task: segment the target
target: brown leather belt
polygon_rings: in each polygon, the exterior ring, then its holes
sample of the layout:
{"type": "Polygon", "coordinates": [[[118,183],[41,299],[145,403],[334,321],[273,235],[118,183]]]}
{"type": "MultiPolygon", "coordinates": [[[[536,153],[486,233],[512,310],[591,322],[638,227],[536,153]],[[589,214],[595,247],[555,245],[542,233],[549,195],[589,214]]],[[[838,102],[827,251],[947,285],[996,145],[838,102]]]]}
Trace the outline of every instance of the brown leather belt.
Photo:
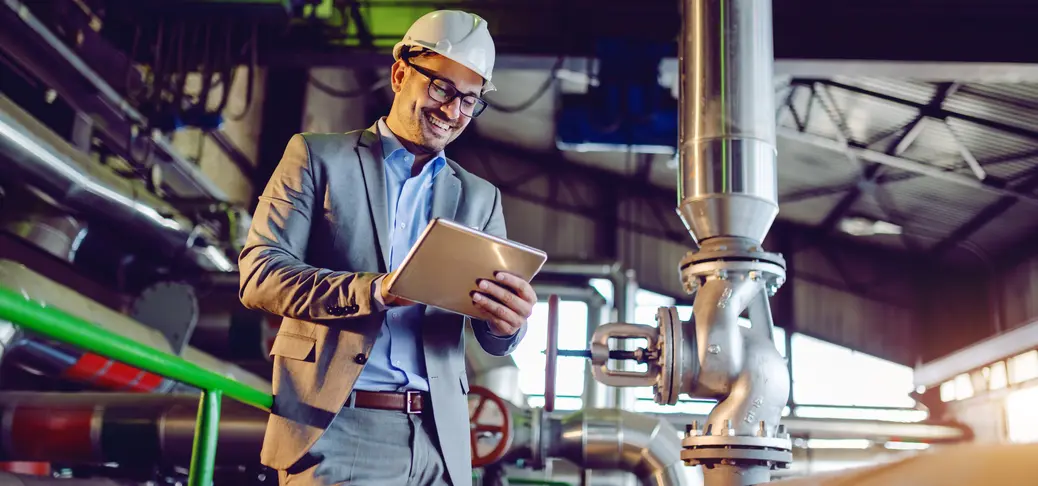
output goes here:
{"type": "Polygon", "coordinates": [[[357,390],[353,392],[353,406],[356,408],[364,408],[397,411],[413,414],[422,413],[426,399],[426,394],[417,391],[397,392],[373,392],[357,390]]]}

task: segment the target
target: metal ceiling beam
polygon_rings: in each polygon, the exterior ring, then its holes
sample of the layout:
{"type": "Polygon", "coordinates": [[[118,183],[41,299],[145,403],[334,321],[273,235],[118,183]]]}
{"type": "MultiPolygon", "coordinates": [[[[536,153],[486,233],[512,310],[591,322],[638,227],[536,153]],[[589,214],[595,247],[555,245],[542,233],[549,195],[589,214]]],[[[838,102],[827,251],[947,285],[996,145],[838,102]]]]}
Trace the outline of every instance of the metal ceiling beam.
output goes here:
{"type": "MultiPolygon", "coordinates": [[[[885,166],[877,162],[870,162],[863,168],[858,182],[829,213],[820,225],[823,232],[831,232],[848,211],[852,208],[865,193],[881,191],[876,181],[883,175],[885,166]]],[[[892,156],[900,156],[908,149],[925,127],[925,115],[921,114],[902,129],[900,135],[889,144],[886,154],[892,156]]],[[[957,89],[958,83],[942,83],[927,105],[930,110],[941,109],[945,99],[957,89]]],[[[845,126],[842,122],[842,114],[837,112],[833,114],[838,120],[841,131],[845,130],[845,126]]],[[[906,235],[902,234],[906,246],[912,247],[906,235]]],[[[834,111],[839,111],[835,104],[830,108],[834,111]]],[[[849,138],[848,134],[844,132],[844,137],[849,138]]]]}
{"type": "Polygon", "coordinates": [[[928,103],[922,103],[848,84],[825,79],[806,79],[798,78],[791,81],[792,84],[821,84],[905,106],[911,107],[919,110],[922,115],[943,120],[950,118],[960,120],[1025,138],[1038,141],[1038,132],[1021,127],[973,116],[942,108],[931,107],[928,103]]]}
{"type": "Polygon", "coordinates": [[[787,139],[838,152],[849,152],[862,159],[890,166],[894,168],[927,176],[964,187],[969,187],[996,195],[1014,197],[1025,203],[1038,207],[1038,196],[1021,192],[982,181],[974,177],[955,172],[944,170],[936,166],[900,157],[891,156],[881,152],[848,143],[842,143],[828,138],[802,132],[779,126],[778,134],[787,139]]]}

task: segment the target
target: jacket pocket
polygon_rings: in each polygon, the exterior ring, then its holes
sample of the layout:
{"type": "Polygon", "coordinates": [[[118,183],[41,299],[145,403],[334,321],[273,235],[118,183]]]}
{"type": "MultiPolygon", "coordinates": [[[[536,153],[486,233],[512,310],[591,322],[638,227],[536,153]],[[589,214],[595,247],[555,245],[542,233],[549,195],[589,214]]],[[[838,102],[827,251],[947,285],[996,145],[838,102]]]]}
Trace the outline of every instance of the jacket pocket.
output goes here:
{"type": "Polygon", "coordinates": [[[289,359],[305,361],[314,361],[314,356],[315,340],[309,337],[292,334],[278,334],[275,338],[274,342],[271,348],[270,355],[274,355],[289,359]]]}

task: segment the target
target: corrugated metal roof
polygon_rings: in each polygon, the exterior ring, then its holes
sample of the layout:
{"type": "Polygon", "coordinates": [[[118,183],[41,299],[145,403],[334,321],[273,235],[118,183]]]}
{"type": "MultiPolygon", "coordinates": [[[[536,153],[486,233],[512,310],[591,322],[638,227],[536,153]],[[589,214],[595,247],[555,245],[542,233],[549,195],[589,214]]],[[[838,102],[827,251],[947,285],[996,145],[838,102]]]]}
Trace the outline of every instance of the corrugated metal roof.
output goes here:
{"type": "Polygon", "coordinates": [[[962,114],[1018,127],[1038,133],[1038,84],[966,84],[946,99],[943,106],[947,110],[962,114]]]}
{"type": "Polygon", "coordinates": [[[998,196],[976,190],[955,185],[928,177],[922,177],[890,184],[886,188],[886,192],[891,208],[904,218],[902,225],[921,234],[949,234],[972,218],[980,209],[997,200],[998,196]]]}
{"type": "MultiPolygon", "coordinates": [[[[826,88],[837,108],[849,135],[854,140],[868,144],[875,143],[888,138],[892,134],[909,124],[917,115],[917,111],[910,107],[896,104],[876,98],[865,97],[839,88],[826,88]]],[[[818,120],[820,124],[833,124],[830,118],[818,120]]]]}
{"type": "Polygon", "coordinates": [[[936,84],[920,81],[882,78],[858,78],[834,77],[833,81],[862,88],[871,91],[918,103],[929,103],[938,90],[936,84]]]}

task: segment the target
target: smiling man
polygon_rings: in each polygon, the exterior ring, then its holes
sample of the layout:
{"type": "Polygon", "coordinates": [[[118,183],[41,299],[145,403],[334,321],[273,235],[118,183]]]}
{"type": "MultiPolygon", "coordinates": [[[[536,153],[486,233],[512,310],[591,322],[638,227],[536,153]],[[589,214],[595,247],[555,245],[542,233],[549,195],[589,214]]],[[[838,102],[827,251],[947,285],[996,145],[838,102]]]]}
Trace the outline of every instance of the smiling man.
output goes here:
{"type": "Polygon", "coordinates": [[[382,290],[383,279],[397,268],[431,218],[450,219],[500,237],[506,237],[500,191],[447,158],[445,150],[487,106],[481,96],[490,90],[496,50],[484,19],[461,11],[436,11],[418,19],[394,49],[391,83],[395,96],[389,115],[367,129],[344,134],[300,134],[293,137],[261,197],[240,259],[240,299],[245,306],[284,317],[272,347],[274,399],[260,460],[278,471],[281,485],[467,485],[471,478],[464,326],[469,323],[481,348],[494,355],[510,354],[522,339],[537,296],[528,282],[502,272],[471,298],[494,317],[488,321],[478,321],[398,299],[382,290]]]}

